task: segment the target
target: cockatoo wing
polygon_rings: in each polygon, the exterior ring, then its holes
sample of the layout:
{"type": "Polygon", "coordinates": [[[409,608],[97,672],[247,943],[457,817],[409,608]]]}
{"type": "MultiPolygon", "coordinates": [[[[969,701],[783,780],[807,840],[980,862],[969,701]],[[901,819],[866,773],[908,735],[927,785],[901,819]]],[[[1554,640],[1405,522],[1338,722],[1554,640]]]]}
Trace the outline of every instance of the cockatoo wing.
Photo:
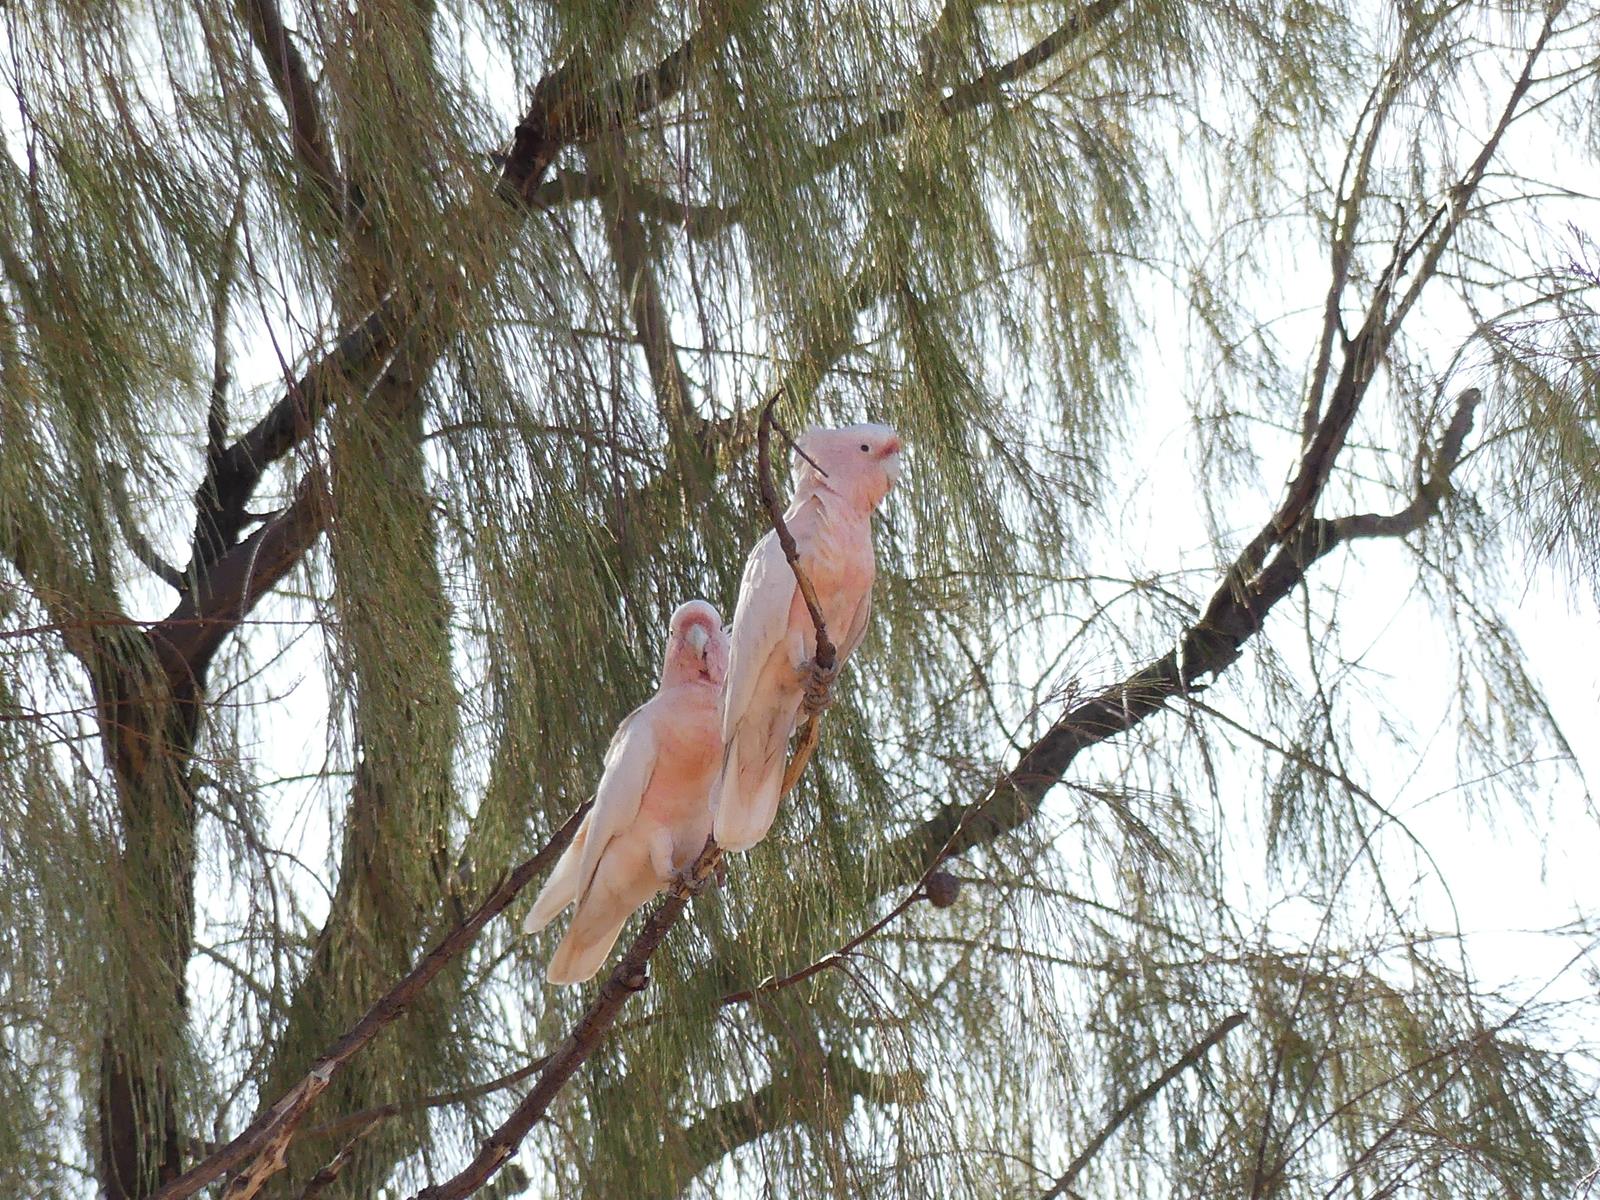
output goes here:
{"type": "MultiPolygon", "coordinates": [[[[593,857],[588,854],[600,797],[597,790],[596,802],[554,868],[524,920],[523,931],[530,934],[545,927],[563,908],[577,900],[593,874],[593,860],[585,867],[586,858],[596,859],[605,842],[599,842],[593,857]]],[[[603,760],[602,787],[614,764],[634,742],[630,742],[630,732],[644,706],[640,706],[623,719],[614,733],[603,760]]],[[[609,842],[614,830],[604,839],[609,842]]]]}
{"type": "Polygon", "coordinates": [[[577,899],[579,868],[588,836],[593,810],[585,816],[571,842],[557,863],[524,920],[523,927],[525,933],[532,934],[545,927],[562,909],[577,899]]]}
{"type": "Polygon", "coordinates": [[[733,620],[728,673],[723,702],[722,734],[725,741],[730,741],[752,702],[767,659],[788,634],[790,614],[797,590],[795,578],[774,532],[768,531],[748,556],[733,620]]]}
{"type": "Polygon", "coordinates": [[[870,586],[860,599],[850,622],[838,644],[837,662],[841,664],[847,660],[863,639],[869,622],[872,605],[872,594],[870,586]]]}
{"type": "Polygon", "coordinates": [[[576,895],[580,902],[594,877],[599,860],[612,839],[628,830],[636,820],[644,793],[656,766],[657,744],[651,719],[642,705],[624,720],[607,751],[604,770],[596,792],[595,803],[588,819],[589,829],[578,869],[576,895]]]}

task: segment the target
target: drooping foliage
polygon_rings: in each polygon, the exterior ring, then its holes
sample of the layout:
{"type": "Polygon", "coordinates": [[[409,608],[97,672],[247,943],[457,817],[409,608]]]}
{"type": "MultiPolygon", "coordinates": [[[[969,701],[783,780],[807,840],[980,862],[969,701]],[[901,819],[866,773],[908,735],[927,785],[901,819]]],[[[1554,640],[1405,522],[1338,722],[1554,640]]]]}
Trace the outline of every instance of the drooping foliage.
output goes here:
{"type": "MultiPolygon", "coordinates": [[[[1456,830],[1537,847],[1543,826],[1584,827],[1582,762],[1521,643],[1529,576],[1582,599],[1596,586],[1597,416],[1593,5],[1082,3],[450,3],[410,0],[110,4],[43,0],[0,8],[0,928],[0,1191],[147,1198],[241,1132],[584,801],[615,723],[650,691],[670,609],[701,594],[730,616],[745,552],[767,524],[753,477],[757,411],[775,391],[783,422],[889,420],[908,443],[908,474],[879,517],[875,623],[824,719],[821,747],[771,836],[675,924],[632,1003],[483,1194],[614,1195],[1569,1195],[1594,1165],[1593,1003],[1572,987],[1595,935],[1588,911],[1558,931],[1565,954],[1531,978],[1486,967],[1445,903],[1456,830]],[[1419,833],[1409,816],[1421,795],[1454,817],[1419,833]]],[[[589,994],[544,989],[540,969],[560,930],[529,941],[498,920],[336,1073],[277,1163],[256,1160],[263,1196],[410,1194],[467,1161],[585,1010],[589,994]]]]}

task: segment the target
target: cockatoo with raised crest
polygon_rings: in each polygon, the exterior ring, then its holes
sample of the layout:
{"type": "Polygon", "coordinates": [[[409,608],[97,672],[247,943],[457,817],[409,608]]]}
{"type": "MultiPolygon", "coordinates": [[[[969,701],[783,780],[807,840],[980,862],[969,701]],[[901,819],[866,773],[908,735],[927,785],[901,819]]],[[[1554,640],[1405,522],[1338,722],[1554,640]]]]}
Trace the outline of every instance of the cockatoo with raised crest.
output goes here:
{"type": "Polygon", "coordinates": [[[571,924],[548,965],[546,977],[553,984],[578,984],[592,977],[603,965],[628,917],[695,862],[710,832],[709,790],[721,761],[720,698],[729,663],[729,642],[716,609],[704,600],[690,600],[672,614],[660,685],[654,696],[622,720],[608,748],[594,804],[524,920],[526,933],[544,928],[566,905],[577,902],[571,924]]]}
{"type": "MultiPolygon", "coordinates": [[[[774,531],[769,531],[752,550],[745,567],[732,627],[730,663],[722,710],[723,759],[712,793],[715,840],[728,851],[746,850],[764,838],[776,815],[788,740],[796,725],[815,647],[815,630],[804,599],[774,531]]],[[[803,568],[815,589],[829,636],[837,648],[836,667],[842,664],[861,641],[867,626],[876,567],[869,519],[899,477],[901,442],[894,429],[882,424],[859,424],[839,428],[809,429],[797,439],[794,495],[785,517],[803,568]]]]}

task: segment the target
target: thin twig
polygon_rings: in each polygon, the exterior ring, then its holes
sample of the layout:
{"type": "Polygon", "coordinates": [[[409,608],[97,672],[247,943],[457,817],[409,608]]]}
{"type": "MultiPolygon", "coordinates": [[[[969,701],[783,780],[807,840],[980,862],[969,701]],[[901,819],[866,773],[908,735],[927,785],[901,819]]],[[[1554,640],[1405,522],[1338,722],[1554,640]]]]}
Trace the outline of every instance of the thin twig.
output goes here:
{"type": "Polygon", "coordinates": [[[180,593],[186,590],[187,584],[183,573],[163,558],[135,522],[123,484],[124,470],[119,463],[106,463],[105,475],[113,512],[117,525],[135,558],[160,579],[180,593]]]}
{"type": "MultiPolygon", "coordinates": [[[[836,666],[837,651],[828,634],[825,619],[814,586],[802,566],[796,544],[784,518],[772,476],[770,444],[772,430],[778,427],[773,415],[774,406],[784,392],[780,386],[763,405],[758,425],[757,458],[758,489],[776,537],[792,571],[814,627],[815,648],[811,663],[812,684],[808,689],[805,703],[806,719],[801,729],[794,754],[785,771],[779,790],[780,800],[793,790],[806,767],[820,737],[819,716],[827,702],[832,673],[836,666]]],[[[796,445],[795,449],[810,463],[810,458],[796,445]]]]}
{"type": "Polygon", "coordinates": [[[1067,1192],[1078,1176],[1114,1133],[1176,1077],[1198,1063],[1209,1050],[1246,1019],[1244,1013],[1233,1013],[1222,1021],[1157,1077],[1133,1096],[1111,1116],[1040,1200],[1055,1200],[1067,1192]]]}
{"type": "Polygon", "coordinates": [[[775,425],[773,408],[784,391],[780,388],[764,403],[759,420],[757,452],[758,489],[784,556],[792,570],[814,626],[816,643],[813,661],[820,670],[829,671],[835,666],[836,648],[829,638],[822,609],[813,585],[800,563],[797,546],[785,520],[772,477],[770,446],[771,432],[775,425]]]}

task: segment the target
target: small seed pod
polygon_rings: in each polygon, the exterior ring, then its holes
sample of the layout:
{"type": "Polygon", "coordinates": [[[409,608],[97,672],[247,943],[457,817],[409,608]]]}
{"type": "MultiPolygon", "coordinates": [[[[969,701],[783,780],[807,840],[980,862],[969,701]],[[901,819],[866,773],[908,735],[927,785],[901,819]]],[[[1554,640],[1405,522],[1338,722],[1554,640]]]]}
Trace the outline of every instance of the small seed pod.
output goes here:
{"type": "Polygon", "coordinates": [[[957,898],[960,886],[959,880],[948,872],[938,871],[929,875],[924,885],[927,898],[935,907],[944,908],[953,904],[957,898]]]}

